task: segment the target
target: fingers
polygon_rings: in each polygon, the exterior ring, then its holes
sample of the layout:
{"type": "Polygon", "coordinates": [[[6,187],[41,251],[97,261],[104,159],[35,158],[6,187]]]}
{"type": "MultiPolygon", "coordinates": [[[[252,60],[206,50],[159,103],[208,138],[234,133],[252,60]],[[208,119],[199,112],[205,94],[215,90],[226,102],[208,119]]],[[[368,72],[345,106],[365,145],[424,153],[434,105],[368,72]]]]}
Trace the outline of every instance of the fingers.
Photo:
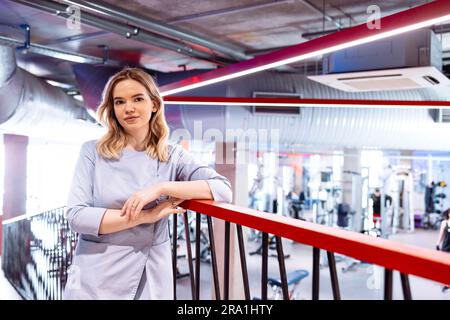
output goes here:
{"type": "Polygon", "coordinates": [[[186,210],[181,208],[170,208],[165,210],[167,211],[164,214],[164,216],[168,216],[172,214],[181,214],[186,212],[186,210]]]}
{"type": "MultiPolygon", "coordinates": [[[[121,216],[125,216],[128,221],[133,221],[138,219],[146,203],[141,197],[134,195],[127,200],[121,210],[121,216]]],[[[163,216],[168,216],[171,214],[176,214],[185,213],[186,210],[177,206],[185,200],[175,198],[171,198],[161,203],[157,206],[159,207],[159,211],[158,215],[163,216]]]]}
{"type": "Polygon", "coordinates": [[[139,201],[138,203],[137,201],[137,205],[133,210],[131,214],[131,220],[136,220],[141,212],[142,209],[144,205],[144,203],[143,201],[139,201]]]}
{"type": "Polygon", "coordinates": [[[129,210],[131,206],[130,204],[130,200],[129,198],[123,207],[121,211],[121,215],[120,216],[124,217],[128,222],[130,218],[129,214],[129,210]]]}
{"type": "Polygon", "coordinates": [[[128,199],[123,206],[121,210],[121,212],[120,216],[124,216],[126,213],[127,206],[129,201],[129,199],[128,199]]]}
{"type": "Polygon", "coordinates": [[[125,216],[126,220],[129,221],[134,218],[133,217],[132,214],[135,210],[137,206],[137,199],[133,197],[130,197],[126,202],[123,208],[122,207],[123,214],[122,212],[121,216],[125,216]]]}
{"type": "Polygon", "coordinates": [[[134,207],[134,200],[132,197],[129,201],[126,211],[126,216],[128,221],[129,221],[131,217],[131,213],[134,207]]]}
{"type": "Polygon", "coordinates": [[[179,214],[184,213],[188,210],[180,208],[178,209],[173,209],[172,212],[174,214],[179,214]]]}

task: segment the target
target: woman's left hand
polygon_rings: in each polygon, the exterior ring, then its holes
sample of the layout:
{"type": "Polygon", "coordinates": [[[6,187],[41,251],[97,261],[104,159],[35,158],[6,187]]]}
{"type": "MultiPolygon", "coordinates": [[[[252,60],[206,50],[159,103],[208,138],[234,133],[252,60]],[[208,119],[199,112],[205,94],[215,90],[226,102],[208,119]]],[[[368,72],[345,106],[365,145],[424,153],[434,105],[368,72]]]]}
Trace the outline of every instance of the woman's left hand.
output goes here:
{"type": "Polygon", "coordinates": [[[147,204],[157,199],[161,196],[161,189],[159,185],[155,185],[148,188],[143,189],[134,193],[130,197],[125,203],[121,211],[121,216],[126,216],[127,220],[132,221],[137,219],[143,207],[147,204]]]}

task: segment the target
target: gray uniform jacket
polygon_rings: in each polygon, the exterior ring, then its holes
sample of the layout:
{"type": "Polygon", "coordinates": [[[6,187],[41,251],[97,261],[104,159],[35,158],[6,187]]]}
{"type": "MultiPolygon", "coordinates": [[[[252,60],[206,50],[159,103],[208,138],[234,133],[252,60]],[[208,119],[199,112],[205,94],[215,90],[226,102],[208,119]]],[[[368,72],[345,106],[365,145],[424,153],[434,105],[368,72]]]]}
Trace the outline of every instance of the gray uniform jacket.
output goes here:
{"type": "MultiPolygon", "coordinates": [[[[134,299],[145,269],[146,280],[151,292],[146,296],[151,299],[173,299],[171,249],[168,230],[168,217],[151,224],[145,224],[126,230],[110,234],[99,235],[99,227],[106,209],[120,209],[133,193],[158,182],[171,181],[207,180],[215,201],[231,202],[232,194],[229,180],[202,164],[180,146],[169,145],[170,159],[166,162],[161,162],[148,156],[144,153],[125,149],[120,159],[111,161],[100,158],[96,150],[96,140],[91,140],[82,145],[74,174],[68,199],[66,215],[72,230],[79,233],[79,237],[64,293],[64,299],[134,299]]],[[[144,209],[150,208],[156,205],[158,201],[145,205],[144,209]]]]}

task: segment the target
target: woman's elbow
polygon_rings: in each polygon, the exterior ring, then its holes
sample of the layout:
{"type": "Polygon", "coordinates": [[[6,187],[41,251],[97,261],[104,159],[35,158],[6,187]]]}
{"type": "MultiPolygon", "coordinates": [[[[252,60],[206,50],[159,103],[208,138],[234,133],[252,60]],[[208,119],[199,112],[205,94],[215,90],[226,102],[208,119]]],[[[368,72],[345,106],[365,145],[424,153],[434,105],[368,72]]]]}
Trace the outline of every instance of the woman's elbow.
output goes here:
{"type": "Polygon", "coordinates": [[[220,190],[220,192],[216,195],[214,195],[214,199],[213,200],[222,202],[227,203],[232,203],[233,197],[233,195],[230,187],[227,186],[220,190]],[[217,200],[216,198],[217,196],[217,200]]]}
{"type": "Polygon", "coordinates": [[[71,230],[78,233],[79,232],[78,228],[78,224],[76,222],[75,215],[76,217],[77,208],[73,207],[68,207],[70,208],[67,208],[65,213],[65,217],[71,230]]]}
{"type": "Polygon", "coordinates": [[[225,193],[225,197],[224,202],[228,203],[232,203],[233,199],[233,195],[231,189],[230,189],[225,193]]]}
{"type": "Polygon", "coordinates": [[[212,195],[212,200],[221,202],[230,203],[232,202],[232,197],[233,197],[231,188],[228,184],[223,182],[223,181],[211,179],[212,180],[208,180],[210,186],[210,190],[212,195]]]}

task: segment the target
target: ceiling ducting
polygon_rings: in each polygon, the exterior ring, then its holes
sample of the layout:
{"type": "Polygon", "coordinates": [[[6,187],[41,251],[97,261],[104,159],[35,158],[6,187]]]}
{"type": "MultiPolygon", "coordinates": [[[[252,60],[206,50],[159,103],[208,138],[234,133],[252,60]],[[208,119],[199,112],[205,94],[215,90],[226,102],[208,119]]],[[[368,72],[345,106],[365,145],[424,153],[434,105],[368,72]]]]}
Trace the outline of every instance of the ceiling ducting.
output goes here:
{"type": "MultiPolygon", "coordinates": [[[[212,135],[226,139],[227,130],[243,130],[244,134],[250,130],[279,130],[279,147],[281,151],[301,151],[306,147],[329,148],[370,148],[432,150],[450,150],[450,124],[437,123],[435,110],[402,108],[394,109],[364,108],[348,108],[338,107],[334,108],[312,107],[291,108],[292,110],[280,109],[276,106],[260,108],[245,106],[166,105],[166,115],[173,134],[176,129],[186,129],[191,138],[204,139],[212,135]],[[414,132],[409,132],[411,127],[415,128],[414,132]]],[[[283,73],[272,71],[246,77],[188,91],[180,94],[184,96],[219,97],[293,97],[327,99],[405,100],[416,101],[430,101],[449,100],[449,94],[446,90],[428,89],[351,93],[331,88],[310,80],[305,75],[283,73]]],[[[76,69],[77,78],[80,82],[81,92],[87,101],[99,99],[104,85],[114,70],[103,66],[78,65],[76,69]]],[[[198,74],[198,72],[189,71],[176,73],[154,73],[159,86],[198,74]]],[[[95,110],[96,102],[91,107],[95,110]]],[[[259,145],[263,150],[266,146],[259,145]]]]}
{"type": "MultiPolygon", "coordinates": [[[[300,152],[308,148],[326,149],[341,148],[370,148],[412,150],[433,150],[450,151],[450,124],[436,122],[434,116],[434,110],[411,108],[382,109],[380,108],[302,107],[299,115],[277,114],[263,115],[253,114],[252,107],[227,106],[225,116],[227,129],[236,130],[240,129],[248,133],[252,130],[278,130],[279,147],[280,151],[291,152],[300,152]]],[[[350,93],[334,89],[310,80],[305,76],[292,74],[280,74],[273,72],[263,72],[253,76],[228,82],[227,97],[252,97],[255,92],[262,92],[300,95],[304,98],[333,99],[401,100],[422,101],[449,100],[449,93],[428,89],[355,93],[350,93]]],[[[187,111],[183,110],[183,115],[186,119],[187,111]]],[[[259,144],[259,148],[265,148],[268,146],[259,144]]]]}
{"type": "Polygon", "coordinates": [[[359,92],[416,89],[423,88],[450,87],[450,81],[442,72],[442,50],[440,41],[431,29],[422,29],[413,32],[338,51],[325,56],[323,60],[323,75],[309,76],[310,79],[340,90],[351,92],[359,92]]]}
{"type": "Polygon", "coordinates": [[[17,67],[14,48],[6,46],[0,46],[0,59],[2,63],[0,70],[0,101],[1,105],[0,114],[0,132],[63,141],[81,142],[99,137],[103,133],[103,129],[96,124],[94,119],[88,114],[86,109],[78,105],[76,100],[69,96],[60,89],[53,86],[18,67],[17,67]]]}

